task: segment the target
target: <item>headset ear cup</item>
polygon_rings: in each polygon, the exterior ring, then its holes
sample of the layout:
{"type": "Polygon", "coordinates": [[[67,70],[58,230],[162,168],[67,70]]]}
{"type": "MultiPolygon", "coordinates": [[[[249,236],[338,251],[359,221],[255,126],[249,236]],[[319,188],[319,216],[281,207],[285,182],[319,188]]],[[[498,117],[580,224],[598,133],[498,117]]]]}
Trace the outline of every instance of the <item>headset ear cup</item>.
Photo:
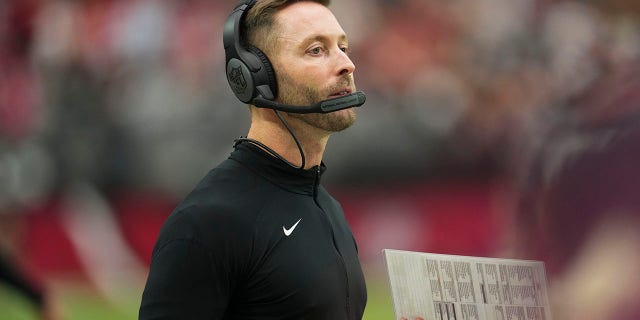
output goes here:
{"type": "Polygon", "coordinates": [[[253,75],[245,63],[237,58],[232,58],[227,62],[226,73],[228,82],[233,92],[239,100],[245,103],[249,103],[254,98],[255,90],[253,75]]]}
{"type": "MultiPolygon", "coordinates": [[[[260,71],[263,75],[259,76],[260,80],[256,79],[256,85],[267,84],[270,89],[274,100],[276,96],[277,98],[278,88],[277,81],[273,67],[270,61],[266,55],[259,48],[252,46],[248,46],[247,50],[253,53],[260,61],[263,67],[264,72],[260,71]]],[[[270,97],[266,97],[264,98],[270,99],[270,97]]]]}

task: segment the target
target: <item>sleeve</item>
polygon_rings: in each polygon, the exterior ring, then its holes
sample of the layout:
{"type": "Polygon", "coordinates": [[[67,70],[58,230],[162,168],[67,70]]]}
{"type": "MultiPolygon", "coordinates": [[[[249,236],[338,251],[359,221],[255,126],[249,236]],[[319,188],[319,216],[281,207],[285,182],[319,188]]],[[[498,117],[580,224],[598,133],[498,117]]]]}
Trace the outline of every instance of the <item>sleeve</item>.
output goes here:
{"type": "Polygon", "coordinates": [[[157,250],[153,256],[147,281],[143,294],[139,314],[139,320],[182,319],[222,319],[229,300],[231,287],[228,273],[223,266],[216,266],[208,249],[201,244],[189,239],[178,239],[169,242],[157,250]]]}

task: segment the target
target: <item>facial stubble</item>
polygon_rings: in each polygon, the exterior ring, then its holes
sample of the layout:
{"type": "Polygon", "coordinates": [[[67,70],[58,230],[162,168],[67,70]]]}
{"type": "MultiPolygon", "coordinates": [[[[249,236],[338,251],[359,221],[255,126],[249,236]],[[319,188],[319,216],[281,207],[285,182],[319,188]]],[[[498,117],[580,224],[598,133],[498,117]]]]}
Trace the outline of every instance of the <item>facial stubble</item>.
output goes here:
{"type": "MultiPolygon", "coordinates": [[[[279,85],[279,95],[281,103],[293,105],[311,105],[326,99],[326,95],[321,92],[322,90],[315,89],[310,87],[298,84],[286,73],[282,72],[278,75],[279,85]]],[[[287,113],[291,117],[297,119],[313,127],[329,132],[339,132],[345,130],[355,123],[356,117],[354,109],[350,109],[342,110],[330,113],[323,114],[319,113],[303,114],[287,113]]],[[[349,84],[351,80],[348,77],[340,85],[349,84]]],[[[323,91],[331,92],[330,89],[323,91]]]]}

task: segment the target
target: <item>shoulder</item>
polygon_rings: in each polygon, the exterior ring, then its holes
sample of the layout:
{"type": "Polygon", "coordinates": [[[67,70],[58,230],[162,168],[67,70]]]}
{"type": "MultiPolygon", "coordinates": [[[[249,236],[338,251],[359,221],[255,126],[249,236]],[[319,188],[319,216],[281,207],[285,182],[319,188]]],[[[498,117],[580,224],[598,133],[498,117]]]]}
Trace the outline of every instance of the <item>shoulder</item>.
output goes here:
{"type": "Polygon", "coordinates": [[[227,160],[207,174],[173,211],[161,228],[155,250],[159,250],[163,245],[176,240],[186,240],[200,244],[205,248],[209,249],[223,245],[232,246],[241,246],[250,245],[249,241],[253,238],[255,230],[257,217],[260,213],[268,197],[263,192],[262,182],[257,177],[237,163],[227,160]]]}

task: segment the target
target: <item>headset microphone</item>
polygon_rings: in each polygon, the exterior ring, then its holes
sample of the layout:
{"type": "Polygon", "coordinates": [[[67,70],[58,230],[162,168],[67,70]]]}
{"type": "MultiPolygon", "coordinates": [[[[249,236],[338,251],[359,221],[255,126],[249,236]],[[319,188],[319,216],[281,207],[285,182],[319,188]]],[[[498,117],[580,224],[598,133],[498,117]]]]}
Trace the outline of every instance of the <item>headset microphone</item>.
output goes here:
{"type": "Polygon", "coordinates": [[[324,100],[315,104],[305,106],[301,106],[281,104],[277,102],[258,97],[253,100],[254,105],[259,108],[267,108],[290,113],[304,114],[313,113],[328,113],[353,107],[358,107],[364,104],[366,100],[365,93],[358,91],[351,94],[340,97],[324,100]]]}
{"type": "Polygon", "coordinates": [[[245,43],[241,39],[242,20],[251,7],[255,4],[257,0],[241,0],[225,22],[223,30],[223,41],[225,52],[227,80],[232,90],[238,99],[245,103],[252,104],[260,108],[268,108],[290,113],[327,113],[353,107],[358,107],[364,104],[366,98],[363,92],[357,92],[341,97],[325,100],[309,106],[299,106],[285,105],[274,101],[278,95],[278,85],[273,67],[266,54],[256,47],[245,43]]]}

